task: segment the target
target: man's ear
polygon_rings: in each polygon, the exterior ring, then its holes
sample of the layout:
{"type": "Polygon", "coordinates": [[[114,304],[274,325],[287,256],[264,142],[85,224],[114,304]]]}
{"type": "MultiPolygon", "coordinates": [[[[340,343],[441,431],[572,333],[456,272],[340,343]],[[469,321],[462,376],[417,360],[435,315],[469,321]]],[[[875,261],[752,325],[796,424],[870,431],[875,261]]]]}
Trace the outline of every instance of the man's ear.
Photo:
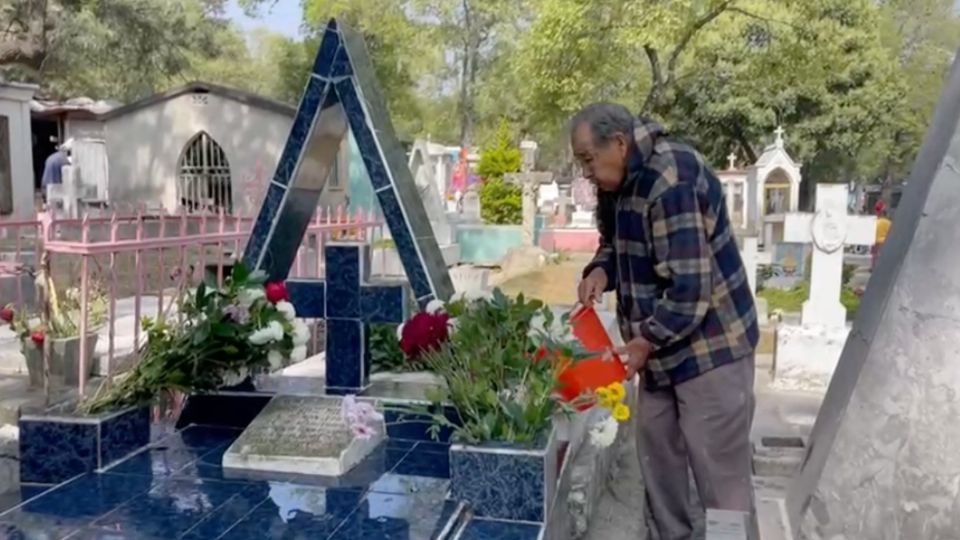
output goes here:
{"type": "Polygon", "coordinates": [[[617,148],[620,155],[625,161],[627,157],[629,152],[629,138],[625,134],[621,133],[615,133],[615,139],[617,144],[617,148]]]}

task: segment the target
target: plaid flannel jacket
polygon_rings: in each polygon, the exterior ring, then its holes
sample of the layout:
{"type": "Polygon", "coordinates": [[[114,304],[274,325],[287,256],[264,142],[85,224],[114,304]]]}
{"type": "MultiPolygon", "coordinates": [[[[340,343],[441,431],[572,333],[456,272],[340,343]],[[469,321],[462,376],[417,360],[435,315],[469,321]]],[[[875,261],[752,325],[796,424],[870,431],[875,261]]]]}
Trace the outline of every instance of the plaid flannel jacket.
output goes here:
{"type": "Polygon", "coordinates": [[[634,130],[636,149],[629,161],[627,177],[617,193],[601,195],[616,210],[614,223],[600,223],[600,246],[593,261],[584,269],[584,277],[599,265],[608,275],[608,290],[616,290],[621,331],[627,340],[641,335],[655,347],[645,369],[645,386],[650,390],[669,387],[695,377],[711,369],[752,356],[759,337],[755,304],[730,223],[721,183],[693,148],[667,139],[665,129],[654,123],[637,119],[634,130]]]}

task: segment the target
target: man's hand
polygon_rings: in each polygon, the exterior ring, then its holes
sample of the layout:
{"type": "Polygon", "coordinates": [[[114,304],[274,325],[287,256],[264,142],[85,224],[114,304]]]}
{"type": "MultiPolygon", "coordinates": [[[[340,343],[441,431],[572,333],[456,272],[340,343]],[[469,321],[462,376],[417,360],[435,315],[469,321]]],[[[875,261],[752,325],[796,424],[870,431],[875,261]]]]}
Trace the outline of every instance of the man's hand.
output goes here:
{"type": "Polygon", "coordinates": [[[591,306],[595,303],[600,300],[608,284],[608,277],[602,267],[596,267],[578,284],[578,298],[580,303],[585,306],[591,306]]]}
{"type": "Polygon", "coordinates": [[[626,380],[631,380],[645,365],[652,350],[652,346],[647,340],[642,337],[637,337],[627,342],[624,346],[614,349],[613,353],[620,356],[627,369],[626,380]]]}

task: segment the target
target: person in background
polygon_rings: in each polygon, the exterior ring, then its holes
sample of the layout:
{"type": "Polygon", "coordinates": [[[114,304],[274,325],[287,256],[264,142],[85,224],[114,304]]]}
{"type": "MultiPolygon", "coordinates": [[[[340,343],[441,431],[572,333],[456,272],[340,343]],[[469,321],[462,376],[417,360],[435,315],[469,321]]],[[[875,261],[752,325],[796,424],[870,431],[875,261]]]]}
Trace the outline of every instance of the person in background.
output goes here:
{"type": "Polygon", "coordinates": [[[589,307],[607,291],[616,291],[618,319],[626,346],[615,351],[626,364],[628,381],[641,372],[643,380],[639,407],[638,446],[652,524],[662,540],[689,540],[693,534],[688,471],[691,467],[703,508],[738,511],[750,516],[748,538],[758,538],[753,496],[750,432],[754,408],[754,356],[759,334],[755,304],[727,211],[721,184],[697,151],[668,137],[662,126],[633,116],[624,106],[602,103],[583,108],[570,123],[572,148],[586,178],[597,186],[600,246],[592,262],[585,267],[578,290],[579,301],[589,307]]]}
{"type": "Polygon", "coordinates": [[[886,240],[893,222],[889,218],[889,213],[881,200],[875,208],[877,215],[875,243],[871,250],[872,260],[871,268],[875,267],[879,252],[886,240]]]}
{"type": "Polygon", "coordinates": [[[57,185],[62,184],[62,168],[67,165],[70,165],[70,156],[72,145],[72,138],[58,147],[57,151],[52,154],[46,159],[42,176],[41,184],[42,196],[46,203],[47,189],[48,185],[57,185]]]}

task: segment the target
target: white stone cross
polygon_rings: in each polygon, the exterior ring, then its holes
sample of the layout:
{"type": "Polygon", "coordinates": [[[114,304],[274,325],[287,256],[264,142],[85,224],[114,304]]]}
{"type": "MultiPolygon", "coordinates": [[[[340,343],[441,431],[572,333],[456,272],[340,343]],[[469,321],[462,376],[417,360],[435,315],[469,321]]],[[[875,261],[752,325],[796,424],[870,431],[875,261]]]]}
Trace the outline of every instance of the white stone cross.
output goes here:
{"type": "Polygon", "coordinates": [[[846,324],[846,311],[840,301],[843,267],[844,245],[864,245],[871,246],[875,243],[876,217],[847,215],[848,188],[845,184],[818,184],[816,196],[816,213],[790,213],[786,215],[783,239],[787,242],[813,243],[813,253],[809,296],[802,307],[802,322],[803,326],[816,325],[838,328],[844,328],[846,324]]]}
{"type": "Polygon", "coordinates": [[[727,156],[728,162],[728,170],[735,170],[736,168],[736,164],[737,154],[734,152],[730,152],[732,153],[727,156]]]}
{"type": "Polygon", "coordinates": [[[784,143],[784,137],[785,131],[782,126],[778,126],[774,132],[776,137],[775,144],[779,147],[783,147],[784,143]]]}

